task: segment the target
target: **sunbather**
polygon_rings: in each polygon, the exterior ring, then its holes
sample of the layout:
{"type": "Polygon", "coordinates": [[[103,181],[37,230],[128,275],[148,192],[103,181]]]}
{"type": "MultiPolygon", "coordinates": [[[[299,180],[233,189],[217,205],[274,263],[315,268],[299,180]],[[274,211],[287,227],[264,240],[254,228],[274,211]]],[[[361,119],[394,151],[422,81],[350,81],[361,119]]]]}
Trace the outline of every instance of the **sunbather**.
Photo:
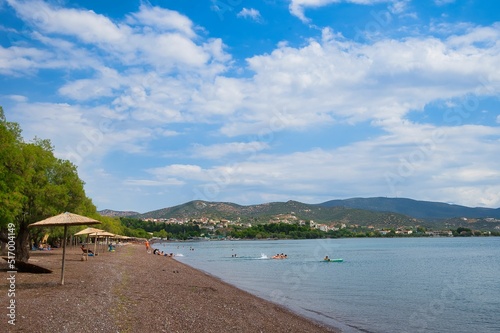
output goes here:
{"type": "Polygon", "coordinates": [[[95,254],[94,253],[91,249],[86,249],[84,245],[81,245],[81,250],[82,248],[83,253],[91,254],[95,254]]]}

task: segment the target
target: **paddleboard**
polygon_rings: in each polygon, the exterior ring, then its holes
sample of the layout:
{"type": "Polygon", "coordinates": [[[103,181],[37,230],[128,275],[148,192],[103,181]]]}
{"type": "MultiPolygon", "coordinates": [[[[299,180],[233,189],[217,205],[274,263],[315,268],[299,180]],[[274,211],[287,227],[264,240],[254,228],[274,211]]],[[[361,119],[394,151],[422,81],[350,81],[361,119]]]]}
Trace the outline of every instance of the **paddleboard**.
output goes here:
{"type": "Polygon", "coordinates": [[[343,259],[339,258],[337,259],[333,259],[323,260],[323,262],[343,262],[343,259]]]}

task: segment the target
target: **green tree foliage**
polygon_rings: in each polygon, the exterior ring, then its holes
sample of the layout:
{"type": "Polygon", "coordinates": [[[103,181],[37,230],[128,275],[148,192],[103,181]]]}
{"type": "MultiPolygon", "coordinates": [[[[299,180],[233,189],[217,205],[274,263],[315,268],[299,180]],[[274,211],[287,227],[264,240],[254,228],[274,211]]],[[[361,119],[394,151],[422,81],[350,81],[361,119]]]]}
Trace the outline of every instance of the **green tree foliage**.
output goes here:
{"type": "Polygon", "coordinates": [[[21,144],[19,125],[7,122],[4,115],[2,107],[0,107],[0,204],[0,228],[5,229],[8,223],[13,223],[16,217],[22,210],[22,172],[23,166],[21,144]]]}
{"type": "Polygon", "coordinates": [[[28,226],[32,223],[66,211],[89,216],[97,215],[95,207],[92,202],[85,194],[83,181],[79,179],[75,165],[68,161],[56,158],[53,153],[53,148],[49,140],[43,140],[35,138],[33,142],[27,143],[21,139],[20,129],[17,124],[7,122],[0,107],[0,230],[0,240],[6,243],[5,234],[6,226],[10,223],[14,223],[16,227],[16,261],[28,261],[29,253],[31,238],[37,239],[44,231],[33,229],[31,235],[28,226]]]}
{"type": "Polygon", "coordinates": [[[258,239],[265,238],[273,238],[306,239],[323,238],[327,234],[317,229],[312,229],[307,226],[300,226],[296,224],[276,223],[270,224],[260,224],[244,229],[235,229],[229,233],[230,236],[236,238],[258,239]]]}
{"type": "Polygon", "coordinates": [[[473,234],[471,228],[459,227],[454,234],[454,235],[459,236],[471,236],[473,234]]]}
{"type": "Polygon", "coordinates": [[[155,232],[153,234],[154,237],[158,237],[164,239],[164,238],[168,238],[168,232],[167,234],[166,230],[162,229],[162,230],[155,232]]]}
{"type": "Polygon", "coordinates": [[[114,217],[98,216],[99,217],[94,217],[94,218],[99,220],[102,224],[96,228],[98,228],[103,229],[111,233],[120,235],[124,235],[125,233],[125,229],[123,225],[121,223],[119,218],[114,217]]]}
{"type": "Polygon", "coordinates": [[[151,222],[133,218],[124,217],[120,218],[122,224],[126,229],[126,236],[148,238],[152,235],[148,234],[153,232],[153,236],[164,238],[160,235],[165,235],[162,230],[166,232],[168,238],[184,240],[194,237],[199,237],[202,232],[199,226],[195,224],[172,224],[151,222]],[[142,236],[138,236],[138,229],[139,231],[142,236]],[[156,233],[162,233],[159,235],[156,233]]]}

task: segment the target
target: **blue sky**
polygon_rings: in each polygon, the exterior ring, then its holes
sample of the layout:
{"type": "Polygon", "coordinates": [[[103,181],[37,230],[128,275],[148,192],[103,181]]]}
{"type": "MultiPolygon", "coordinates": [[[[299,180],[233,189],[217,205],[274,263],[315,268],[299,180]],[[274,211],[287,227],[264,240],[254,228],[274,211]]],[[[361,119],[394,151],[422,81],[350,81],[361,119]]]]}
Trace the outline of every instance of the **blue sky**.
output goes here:
{"type": "Polygon", "coordinates": [[[383,196],[447,202],[471,206],[500,207],[500,29],[498,1],[460,0],[245,0],[83,1],[28,1],[0,0],[0,101],[8,120],[20,123],[26,141],[36,137],[51,139],[58,157],[73,161],[86,185],[86,191],[98,208],[146,212],[198,199],[210,201],[229,201],[244,205],[287,200],[315,203],[341,198],[383,196]]]}

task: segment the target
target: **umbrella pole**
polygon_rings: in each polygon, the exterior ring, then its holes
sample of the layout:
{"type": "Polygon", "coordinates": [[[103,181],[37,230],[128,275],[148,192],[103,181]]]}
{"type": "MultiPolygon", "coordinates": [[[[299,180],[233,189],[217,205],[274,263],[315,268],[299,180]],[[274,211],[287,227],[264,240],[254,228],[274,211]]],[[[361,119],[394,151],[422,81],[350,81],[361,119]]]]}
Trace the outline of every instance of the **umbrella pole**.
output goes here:
{"type": "Polygon", "coordinates": [[[87,250],[85,254],[86,258],[87,261],[88,259],[88,253],[89,245],[89,241],[90,237],[89,239],[89,233],[87,236],[86,246],[87,250]]]}
{"type": "Polygon", "coordinates": [[[95,236],[94,243],[94,256],[96,256],[97,250],[97,231],[95,236]]]}
{"type": "Polygon", "coordinates": [[[64,285],[64,275],[65,259],[66,245],[67,229],[67,225],[64,225],[64,229],[63,248],[62,262],[61,275],[61,285],[64,285]]]}

